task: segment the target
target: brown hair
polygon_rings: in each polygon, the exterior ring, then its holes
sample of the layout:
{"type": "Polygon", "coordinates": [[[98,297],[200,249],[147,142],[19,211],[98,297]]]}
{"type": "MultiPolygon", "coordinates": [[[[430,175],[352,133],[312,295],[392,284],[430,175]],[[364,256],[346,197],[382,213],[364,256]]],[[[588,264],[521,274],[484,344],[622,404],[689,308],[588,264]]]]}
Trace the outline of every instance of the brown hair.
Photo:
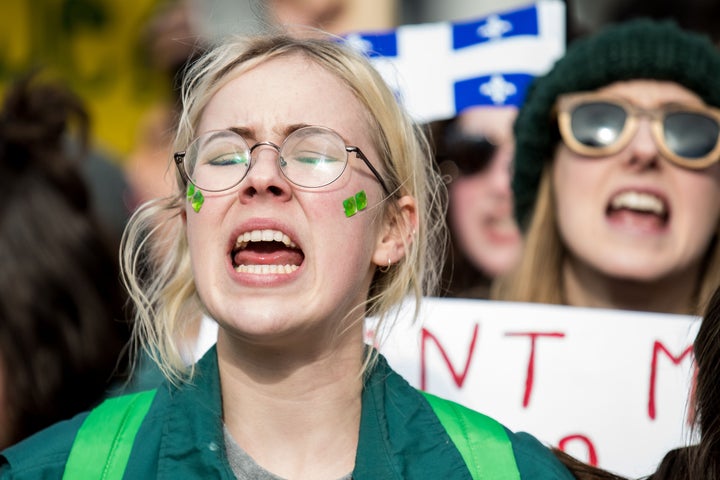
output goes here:
{"type": "Polygon", "coordinates": [[[117,259],[91,208],[88,191],[80,172],[80,155],[71,154],[66,142],[70,125],[76,125],[82,143],[87,135],[88,117],[79,98],[59,85],[35,83],[32,77],[26,77],[9,91],[0,118],[0,179],[3,195],[3,207],[0,211],[0,255],[3,273],[0,277],[0,374],[6,396],[9,424],[0,426],[8,441],[15,442],[51,424],[85,410],[101,400],[110,385],[118,359],[129,337],[124,311],[125,298],[120,284],[117,259]]]}

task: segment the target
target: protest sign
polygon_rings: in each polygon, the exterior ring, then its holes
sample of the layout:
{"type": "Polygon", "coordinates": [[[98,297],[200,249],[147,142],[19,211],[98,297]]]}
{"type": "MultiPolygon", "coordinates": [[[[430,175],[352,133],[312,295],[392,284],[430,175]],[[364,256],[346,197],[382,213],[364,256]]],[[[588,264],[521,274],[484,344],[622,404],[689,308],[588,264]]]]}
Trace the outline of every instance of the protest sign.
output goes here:
{"type": "MultiPolygon", "coordinates": [[[[692,379],[692,342],[700,322],[696,317],[688,316],[477,300],[426,298],[418,323],[412,323],[406,308],[400,320],[380,347],[391,365],[414,386],[458,402],[496,418],[512,430],[530,432],[546,444],[557,446],[584,461],[633,478],[652,473],[667,450],[690,443],[689,391],[692,379]]],[[[370,322],[368,328],[368,342],[378,334],[370,322]]]]}

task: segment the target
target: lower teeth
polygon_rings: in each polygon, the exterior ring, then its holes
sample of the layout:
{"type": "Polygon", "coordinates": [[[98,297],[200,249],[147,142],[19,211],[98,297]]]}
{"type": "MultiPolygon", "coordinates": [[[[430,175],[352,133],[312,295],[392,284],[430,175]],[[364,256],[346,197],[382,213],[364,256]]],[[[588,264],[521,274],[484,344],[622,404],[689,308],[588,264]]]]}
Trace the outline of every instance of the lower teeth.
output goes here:
{"type": "Polygon", "coordinates": [[[298,265],[277,265],[273,264],[271,265],[240,265],[234,268],[238,273],[264,274],[286,274],[291,273],[298,269],[298,265]]]}

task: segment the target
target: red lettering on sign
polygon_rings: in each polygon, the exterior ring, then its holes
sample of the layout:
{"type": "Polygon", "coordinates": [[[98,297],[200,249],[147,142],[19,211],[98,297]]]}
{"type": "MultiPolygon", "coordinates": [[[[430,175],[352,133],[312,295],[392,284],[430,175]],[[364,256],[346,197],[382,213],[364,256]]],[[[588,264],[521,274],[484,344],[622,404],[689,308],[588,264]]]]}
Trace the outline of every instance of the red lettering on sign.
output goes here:
{"type": "Polygon", "coordinates": [[[697,385],[698,370],[697,363],[695,363],[693,369],[693,373],[689,400],[688,404],[688,408],[687,423],[690,426],[694,425],[696,420],[697,385]]]}
{"type": "Polygon", "coordinates": [[[432,340],[437,346],[441,355],[451,374],[456,385],[460,388],[462,388],[469,369],[476,345],[479,329],[479,325],[475,324],[469,346],[466,362],[462,373],[458,374],[455,369],[440,341],[431,333],[426,329],[422,327],[421,334],[421,363],[420,386],[420,390],[426,390],[427,381],[426,380],[426,345],[428,340],[432,340]]]}
{"type": "Polygon", "coordinates": [[[531,341],[531,347],[527,370],[525,385],[525,390],[522,404],[524,408],[528,407],[533,387],[534,379],[535,361],[536,341],[538,337],[564,338],[565,334],[558,332],[515,332],[511,333],[506,333],[506,336],[529,336],[531,341]]]}
{"type": "Polygon", "coordinates": [[[376,332],[374,328],[367,328],[365,331],[364,338],[365,342],[372,345],[376,348],[379,348],[379,344],[376,337],[376,332]]]}
{"type": "Polygon", "coordinates": [[[655,402],[658,361],[659,353],[663,351],[668,358],[676,365],[677,365],[687,356],[691,353],[693,349],[692,345],[688,346],[679,357],[673,356],[665,346],[660,342],[656,340],[653,346],[653,350],[651,366],[648,407],[648,414],[650,418],[654,420],[656,417],[656,406],[655,402]]]}
{"type": "Polygon", "coordinates": [[[562,438],[558,444],[558,448],[564,452],[567,452],[568,443],[579,441],[585,445],[587,452],[587,457],[583,460],[591,466],[598,466],[598,456],[594,445],[590,438],[581,434],[574,434],[562,438]]]}

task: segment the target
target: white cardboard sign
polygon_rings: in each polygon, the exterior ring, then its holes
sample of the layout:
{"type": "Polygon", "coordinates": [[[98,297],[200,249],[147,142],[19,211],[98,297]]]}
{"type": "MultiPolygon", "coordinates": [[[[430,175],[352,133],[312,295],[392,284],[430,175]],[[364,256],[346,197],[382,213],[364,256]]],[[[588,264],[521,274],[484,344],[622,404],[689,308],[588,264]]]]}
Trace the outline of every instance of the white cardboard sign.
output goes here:
{"type": "MultiPolygon", "coordinates": [[[[639,477],[651,473],[668,450],[690,443],[689,396],[693,370],[692,344],[699,322],[697,317],[477,300],[426,298],[419,322],[413,324],[406,313],[379,348],[394,369],[415,386],[478,410],[500,421],[512,430],[529,432],[545,443],[557,446],[580,459],[626,476],[639,477]]],[[[368,322],[368,341],[377,336],[368,322]]]]}

